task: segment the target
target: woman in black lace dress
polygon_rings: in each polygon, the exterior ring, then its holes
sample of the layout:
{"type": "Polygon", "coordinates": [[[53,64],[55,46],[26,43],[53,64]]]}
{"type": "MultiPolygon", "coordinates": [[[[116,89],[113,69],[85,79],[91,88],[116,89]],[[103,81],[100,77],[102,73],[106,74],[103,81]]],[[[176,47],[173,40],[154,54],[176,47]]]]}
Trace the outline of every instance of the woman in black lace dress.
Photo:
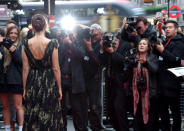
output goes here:
{"type": "Polygon", "coordinates": [[[61,84],[60,79],[60,70],[58,62],[58,45],[57,41],[51,40],[46,38],[44,34],[46,26],[45,20],[43,16],[39,14],[32,17],[32,25],[35,32],[35,36],[27,41],[22,51],[23,67],[23,80],[24,92],[23,96],[25,100],[25,118],[23,127],[24,131],[62,131],[62,127],[63,123],[62,118],[61,107],[60,102],[62,98],[61,84]]]}

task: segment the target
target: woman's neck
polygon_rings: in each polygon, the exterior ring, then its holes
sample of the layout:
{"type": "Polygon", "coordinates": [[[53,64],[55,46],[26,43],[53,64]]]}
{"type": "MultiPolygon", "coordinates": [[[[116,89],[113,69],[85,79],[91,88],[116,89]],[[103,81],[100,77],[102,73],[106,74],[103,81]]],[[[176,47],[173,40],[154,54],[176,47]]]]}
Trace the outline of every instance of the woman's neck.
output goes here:
{"type": "Polygon", "coordinates": [[[45,37],[45,32],[43,31],[39,32],[35,32],[35,37],[45,37]]]}
{"type": "Polygon", "coordinates": [[[145,58],[147,54],[147,52],[142,52],[144,53],[139,53],[139,55],[141,58],[145,58]]]}

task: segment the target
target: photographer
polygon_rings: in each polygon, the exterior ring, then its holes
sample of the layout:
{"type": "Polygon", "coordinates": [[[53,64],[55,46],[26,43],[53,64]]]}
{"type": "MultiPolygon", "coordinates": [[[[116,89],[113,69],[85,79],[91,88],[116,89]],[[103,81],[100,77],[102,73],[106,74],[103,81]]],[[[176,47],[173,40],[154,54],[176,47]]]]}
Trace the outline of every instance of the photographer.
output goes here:
{"type": "Polygon", "coordinates": [[[128,131],[129,129],[128,119],[127,114],[127,92],[125,86],[122,84],[127,81],[127,78],[124,71],[123,71],[125,59],[124,61],[124,52],[123,48],[124,48],[122,43],[120,43],[120,40],[115,37],[112,33],[107,33],[103,36],[101,48],[100,53],[101,51],[100,59],[106,68],[105,81],[106,88],[107,92],[107,100],[108,114],[113,125],[113,128],[118,131],[128,131]]]}
{"type": "Polygon", "coordinates": [[[181,129],[181,122],[180,101],[180,90],[181,86],[180,83],[182,79],[178,78],[173,74],[166,69],[170,68],[179,67],[181,66],[181,59],[184,59],[184,51],[183,53],[184,47],[184,43],[183,45],[184,38],[183,34],[179,33],[178,32],[178,24],[177,22],[172,20],[167,20],[165,26],[165,30],[167,39],[162,43],[155,45],[155,49],[159,52],[160,56],[159,57],[159,63],[160,65],[158,77],[159,83],[160,95],[159,100],[159,104],[161,120],[162,129],[163,131],[167,131],[171,130],[170,119],[170,117],[168,109],[170,108],[173,119],[172,131],[180,131],[181,129]]]}
{"type": "MultiPolygon", "coordinates": [[[[3,70],[4,66],[3,68],[4,56],[4,48],[1,44],[0,47],[0,88],[3,88],[4,79],[2,78],[4,78],[3,75],[3,70]]],[[[2,41],[4,36],[4,29],[2,28],[0,28],[0,41],[2,41]]]]}
{"type": "Polygon", "coordinates": [[[148,39],[152,45],[153,43],[154,45],[155,40],[154,42],[155,36],[157,36],[157,33],[153,26],[151,25],[145,17],[141,16],[139,16],[136,21],[136,27],[138,28],[137,32],[139,36],[138,35],[139,39],[144,38],[148,39]]]}
{"type": "Polygon", "coordinates": [[[19,30],[17,26],[13,26],[8,28],[7,27],[6,37],[0,40],[1,41],[0,43],[3,47],[4,53],[3,72],[3,79],[4,79],[3,83],[0,83],[4,86],[3,87],[0,91],[0,98],[2,102],[3,106],[3,116],[5,124],[5,129],[6,131],[10,131],[10,103],[9,98],[12,93],[13,98],[14,106],[17,112],[18,116],[19,131],[22,131],[22,129],[24,113],[22,106],[22,95],[23,91],[22,82],[22,68],[21,49],[21,45],[19,37],[20,37],[19,32],[19,30]]]}
{"type": "Polygon", "coordinates": [[[158,68],[158,60],[156,56],[151,53],[152,49],[150,44],[148,40],[143,38],[138,44],[137,47],[137,52],[134,58],[127,58],[127,61],[129,61],[129,69],[131,73],[132,71],[132,78],[128,79],[130,80],[128,81],[132,83],[133,96],[134,100],[134,115],[133,126],[135,131],[156,131],[156,119],[157,121],[156,112],[156,106],[157,86],[157,79],[156,79],[158,68]]]}
{"type": "Polygon", "coordinates": [[[68,91],[71,104],[72,114],[73,119],[74,127],[76,131],[87,131],[88,119],[87,120],[88,114],[88,107],[86,93],[84,76],[82,63],[84,56],[84,52],[77,46],[84,43],[76,43],[78,42],[77,38],[77,34],[76,30],[70,33],[65,32],[65,34],[63,38],[62,39],[62,44],[60,44],[58,51],[59,58],[59,62],[61,73],[62,89],[63,95],[62,106],[62,110],[64,127],[64,131],[68,130],[67,129],[66,106],[66,91],[67,93],[68,91]]]}
{"type": "Polygon", "coordinates": [[[100,25],[96,24],[92,24],[90,28],[89,29],[90,36],[89,38],[84,36],[85,51],[85,55],[83,61],[83,67],[85,79],[86,87],[86,91],[88,98],[90,112],[88,113],[89,115],[90,128],[93,130],[91,131],[100,131],[101,127],[101,109],[102,111],[101,102],[101,77],[102,67],[100,61],[98,57],[100,50],[100,46],[102,34],[102,30],[100,25]]]}

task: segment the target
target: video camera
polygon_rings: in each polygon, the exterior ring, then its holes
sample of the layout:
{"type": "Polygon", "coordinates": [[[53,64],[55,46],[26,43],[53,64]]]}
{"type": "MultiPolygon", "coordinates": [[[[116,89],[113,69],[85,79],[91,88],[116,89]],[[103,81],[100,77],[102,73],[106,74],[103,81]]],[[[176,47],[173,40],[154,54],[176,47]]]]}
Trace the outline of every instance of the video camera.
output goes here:
{"type": "Polygon", "coordinates": [[[112,46],[116,45],[117,44],[113,41],[114,39],[114,35],[111,33],[107,33],[105,34],[104,34],[102,38],[103,42],[102,44],[103,44],[104,49],[106,49],[112,46]]]}
{"type": "Polygon", "coordinates": [[[7,37],[6,36],[0,44],[2,45],[8,49],[13,45],[13,43],[10,38],[7,37]]]}

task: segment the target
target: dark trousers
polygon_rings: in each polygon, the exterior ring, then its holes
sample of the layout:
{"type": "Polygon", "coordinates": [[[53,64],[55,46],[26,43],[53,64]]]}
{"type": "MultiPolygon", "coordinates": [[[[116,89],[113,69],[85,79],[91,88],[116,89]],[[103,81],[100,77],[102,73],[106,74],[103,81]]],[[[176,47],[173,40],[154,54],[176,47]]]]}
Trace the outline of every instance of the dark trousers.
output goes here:
{"type": "Polygon", "coordinates": [[[69,96],[69,100],[71,101],[71,86],[65,85],[62,84],[62,102],[61,100],[62,109],[63,123],[63,127],[64,131],[67,131],[67,105],[66,101],[67,97],[67,92],[69,96]]]}
{"type": "Polygon", "coordinates": [[[114,128],[117,131],[129,131],[129,126],[127,113],[129,108],[129,104],[132,104],[132,102],[128,102],[128,98],[126,93],[126,89],[124,88],[122,83],[120,82],[118,82],[111,80],[110,79],[111,83],[106,87],[108,91],[107,90],[108,98],[108,114],[110,118],[114,128]]]}
{"type": "Polygon", "coordinates": [[[71,106],[72,110],[72,114],[73,120],[75,131],[87,131],[88,119],[87,120],[88,116],[88,107],[86,93],[82,93],[74,94],[73,95],[71,86],[62,85],[63,101],[62,99],[63,120],[65,131],[67,126],[67,121],[66,114],[67,116],[66,105],[66,93],[68,90],[71,106]]]}
{"type": "Polygon", "coordinates": [[[159,111],[161,119],[161,125],[162,131],[171,131],[172,128],[172,131],[181,131],[181,118],[180,105],[180,101],[179,96],[174,97],[170,97],[162,96],[159,98],[159,111]],[[168,110],[170,106],[171,113],[172,119],[173,117],[173,123],[171,128],[170,121],[170,115],[168,110]]]}
{"type": "Polygon", "coordinates": [[[93,131],[100,131],[101,129],[101,113],[102,109],[101,102],[101,84],[100,86],[101,82],[100,79],[92,79],[87,81],[86,81],[87,97],[88,95],[89,109],[90,109],[88,115],[89,113],[89,117],[90,127],[92,130],[93,131]]]}
{"type": "Polygon", "coordinates": [[[134,131],[158,131],[157,122],[158,114],[157,107],[158,109],[157,105],[157,101],[158,102],[156,98],[154,98],[150,99],[149,115],[148,122],[147,124],[144,124],[143,120],[142,111],[142,105],[141,98],[139,98],[139,102],[137,106],[138,106],[137,109],[136,115],[134,117],[133,123],[134,131]]]}

